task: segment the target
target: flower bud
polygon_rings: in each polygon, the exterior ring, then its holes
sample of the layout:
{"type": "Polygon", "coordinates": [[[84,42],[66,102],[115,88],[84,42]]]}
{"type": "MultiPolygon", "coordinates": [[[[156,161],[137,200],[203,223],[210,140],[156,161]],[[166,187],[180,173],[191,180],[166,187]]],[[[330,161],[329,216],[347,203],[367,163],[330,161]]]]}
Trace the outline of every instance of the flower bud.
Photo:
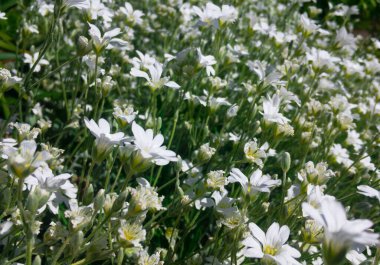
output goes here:
{"type": "Polygon", "coordinates": [[[41,265],[41,259],[39,255],[37,255],[34,259],[33,263],[31,264],[34,265],[41,265]]]}
{"type": "Polygon", "coordinates": [[[26,204],[26,209],[32,213],[34,213],[40,208],[46,204],[50,196],[50,193],[44,190],[42,190],[37,186],[35,186],[31,191],[28,196],[26,204]]]}
{"type": "Polygon", "coordinates": [[[291,158],[289,153],[287,152],[285,152],[281,154],[280,158],[280,162],[281,168],[285,173],[289,171],[291,163],[291,158]]]}
{"type": "Polygon", "coordinates": [[[111,211],[112,212],[118,212],[121,208],[122,210],[122,208],[127,197],[129,192],[126,190],[123,191],[123,192],[119,194],[119,195],[113,204],[111,211]]]}
{"type": "Polygon", "coordinates": [[[83,56],[88,53],[91,49],[91,45],[86,37],[82,36],[80,36],[77,41],[77,51],[78,55],[83,56]]]}
{"type": "Polygon", "coordinates": [[[84,205],[88,205],[93,201],[94,193],[94,189],[92,184],[91,183],[85,191],[85,193],[83,197],[83,203],[84,205]]]}
{"type": "Polygon", "coordinates": [[[207,144],[203,144],[197,152],[197,158],[199,161],[204,163],[205,162],[209,161],[214,154],[215,154],[216,150],[216,149],[209,146],[209,143],[205,143],[207,144]]]}
{"type": "Polygon", "coordinates": [[[84,235],[82,231],[80,230],[76,232],[75,233],[72,237],[70,241],[70,248],[72,256],[74,256],[79,252],[80,248],[83,243],[84,239],[84,235]]]}
{"type": "Polygon", "coordinates": [[[106,190],[102,189],[100,190],[99,190],[94,200],[94,208],[95,212],[98,212],[103,206],[105,202],[105,198],[104,193],[105,195],[105,191],[106,190]]]}

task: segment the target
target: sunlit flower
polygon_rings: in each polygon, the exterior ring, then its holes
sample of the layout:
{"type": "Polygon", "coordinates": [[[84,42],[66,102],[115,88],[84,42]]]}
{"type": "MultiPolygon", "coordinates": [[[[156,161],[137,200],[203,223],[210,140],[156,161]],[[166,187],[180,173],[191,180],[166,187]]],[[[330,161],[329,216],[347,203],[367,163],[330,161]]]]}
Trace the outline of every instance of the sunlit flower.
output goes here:
{"type": "Polygon", "coordinates": [[[255,223],[249,223],[249,229],[251,234],[242,242],[245,247],[243,251],[244,256],[251,258],[259,258],[267,261],[271,261],[279,265],[292,265],[301,264],[295,259],[300,257],[301,255],[299,251],[287,244],[285,244],[289,237],[290,231],[288,226],[284,226],[280,227],[278,223],[273,223],[268,229],[266,235],[255,223]]]}
{"type": "Polygon", "coordinates": [[[237,168],[232,168],[230,175],[226,180],[230,183],[234,183],[238,182],[242,186],[244,193],[253,196],[261,192],[269,193],[271,188],[281,185],[281,180],[276,180],[272,179],[268,174],[263,175],[262,170],[258,169],[251,174],[249,178],[245,175],[237,168]]]}
{"type": "Polygon", "coordinates": [[[176,89],[180,88],[180,87],[176,82],[172,81],[169,80],[169,77],[161,77],[162,75],[163,69],[161,64],[159,63],[155,63],[155,64],[148,66],[149,74],[140,70],[136,68],[132,68],[131,71],[131,75],[137,77],[141,77],[145,79],[152,90],[154,91],[164,86],[165,86],[176,89]]]}

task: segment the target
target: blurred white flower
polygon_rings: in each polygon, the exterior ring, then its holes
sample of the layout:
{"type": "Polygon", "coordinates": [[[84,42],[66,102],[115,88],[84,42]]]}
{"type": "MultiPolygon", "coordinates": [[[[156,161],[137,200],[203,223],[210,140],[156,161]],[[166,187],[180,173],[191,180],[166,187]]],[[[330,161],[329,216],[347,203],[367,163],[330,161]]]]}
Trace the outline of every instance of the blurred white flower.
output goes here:
{"type": "MultiPolygon", "coordinates": [[[[24,63],[29,64],[31,68],[34,65],[37,60],[39,56],[39,52],[36,52],[31,55],[27,53],[24,54],[24,60],[23,58],[24,63]]],[[[42,66],[47,65],[49,65],[49,61],[48,61],[45,59],[40,59],[38,63],[34,69],[34,72],[40,72],[42,66]]]]}
{"type": "Polygon", "coordinates": [[[212,65],[214,65],[217,63],[214,56],[210,55],[204,56],[201,51],[200,48],[197,48],[198,57],[200,66],[206,68],[206,72],[208,76],[213,75],[211,76],[215,75],[215,71],[212,65]]]}
{"type": "Polygon", "coordinates": [[[141,17],[145,15],[144,14],[142,11],[138,10],[134,10],[132,6],[129,2],[125,2],[124,6],[120,7],[119,9],[120,13],[124,14],[130,22],[134,24],[140,25],[144,22],[143,21],[141,17]]]}
{"type": "Polygon", "coordinates": [[[281,99],[279,95],[275,94],[271,97],[267,96],[267,98],[263,100],[263,112],[262,114],[265,121],[267,121],[277,123],[281,125],[285,124],[289,122],[289,119],[279,112],[280,110],[281,99]]]}
{"type": "Polygon", "coordinates": [[[89,35],[90,35],[93,41],[93,45],[94,49],[97,54],[100,54],[101,51],[106,48],[111,44],[110,48],[111,47],[116,46],[124,46],[128,43],[127,42],[118,38],[114,38],[121,33],[121,32],[120,28],[116,28],[112,30],[106,32],[102,35],[98,27],[90,23],[88,23],[89,27],[90,27],[89,31],[89,35]]]}
{"type": "Polygon", "coordinates": [[[368,197],[370,197],[378,199],[380,203],[380,191],[373,188],[367,185],[359,185],[357,188],[359,193],[368,197]]]}
{"type": "Polygon", "coordinates": [[[354,246],[354,244],[367,245],[373,245],[379,243],[379,235],[368,230],[374,224],[369,220],[364,219],[350,220],[347,219],[346,212],[342,204],[333,198],[325,198],[321,203],[320,209],[319,211],[307,203],[303,203],[302,207],[304,214],[308,215],[324,228],[324,250],[325,256],[324,258],[330,261],[334,260],[344,254],[354,246]]]}

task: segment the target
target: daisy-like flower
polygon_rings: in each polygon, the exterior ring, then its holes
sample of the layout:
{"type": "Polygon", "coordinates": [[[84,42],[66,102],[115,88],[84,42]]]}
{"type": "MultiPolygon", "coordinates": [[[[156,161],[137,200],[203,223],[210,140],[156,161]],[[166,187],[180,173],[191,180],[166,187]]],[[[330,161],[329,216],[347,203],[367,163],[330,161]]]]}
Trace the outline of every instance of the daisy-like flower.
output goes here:
{"type": "Polygon", "coordinates": [[[108,48],[116,46],[124,46],[128,43],[127,42],[118,38],[114,38],[121,33],[121,32],[120,28],[116,28],[112,30],[106,32],[102,35],[98,27],[90,23],[88,23],[89,27],[90,27],[89,31],[89,35],[90,35],[93,41],[93,46],[96,54],[100,54],[100,52],[104,49],[108,47],[108,48]]]}
{"type": "Polygon", "coordinates": [[[269,144],[268,143],[264,143],[261,147],[258,146],[256,138],[251,141],[247,142],[244,146],[244,152],[246,159],[262,168],[264,164],[262,159],[264,159],[268,156],[274,155],[275,151],[273,149],[269,149],[269,148],[269,144]],[[268,149],[268,154],[266,150],[268,149]]]}
{"type": "Polygon", "coordinates": [[[72,176],[69,174],[62,174],[55,176],[49,167],[40,167],[32,174],[25,179],[25,183],[28,189],[32,190],[33,187],[38,186],[42,190],[44,190],[51,194],[47,203],[38,212],[43,212],[47,205],[54,214],[58,214],[58,207],[60,203],[64,202],[69,207],[69,200],[76,199],[77,189],[69,180],[72,176]]]}
{"type": "Polygon", "coordinates": [[[220,7],[219,7],[214,4],[210,2],[209,1],[203,9],[202,9],[196,6],[192,7],[195,14],[199,17],[201,26],[202,25],[211,25],[217,28],[218,26],[218,19],[219,19],[221,15],[221,11],[220,7]]]}
{"type": "Polygon", "coordinates": [[[3,86],[6,88],[11,86],[17,83],[21,82],[22,78],[20,78],[16,76],[12,76],[11,72],[8,70],[4,68],[0,68],[0,87],[3,86]]]}
{"type": "Polygon", "coordinates": [[[118,106],[117,105],[114,109],[113,115],[118,122],[121,127],[124,127],[134,121],[135,118],[138,113],[137,111],[135,112],[132,106],[129,106],[123,109],[118,106]]]}
{"type": "Polygon", "coordinates": [[[154,66],[154,64],[158,63],[156,59],[148,54],[144,54],[141,52],[137,50],[136,52],[138,55],[138,57],[136,57],[132,58],[132,60],[133,68],[140,69],[142,68],[149,69],[150,66],[154,66]]]}
{"type": "Polygon", "coordinates": [[[162,205],[162,202],[164,198],[163,196],[159,197],[158,193],[156,192],[156,188],[152,187],[146,179],[142,178],[138,178],[137,181],[139,185],[136,189],[131,188],[130,192],[132,197],[129,207],[128,214],[137,214],[142,211],[151,210],[159,211],[165,209],[162,205]]]}
{"type": "Polygon", "coordinates": [[[148,162],[152,162],[157,165],[163,166],[168,164],[169,162],[178,160],[175,153],[173,151],[167,150],[165,146],[162,146],[164,139],[163,135],[159,134],[155,136],[153,134],[153,130],[151,129],[145,130],[134,121],[132,125],[132,130],[134,137],[134,148],[137,153],[132,160],[132,164],[136,166],[144,162],[144,160],[148,162]]]}
{"type": "Polygon", "coordinates": [[[86,127],[90,130],[92,135],[96,137],[95,143],[95,147],[93,150],[93,156],[96,162],[100,162],[107,156],[112,149],[114,145],[118,145],[121,141],[125,139],[124,133],[120,132],[111,134],[111,128],[109,123],[105,119],[101,118],[97,124],[92,118],[90,121],[86,118],[84,119],[86,127]]]}
{"type": "Polygon", "coordinates": [[[359,185],[357,188],[359,193],[365,196],[378,199],[380,203],[380,191],[373,188],[367,185],[359,185]]]}
{"type": "Polygon", "coordinates": [[[234,183],[238,182],[242,186],[244,193],[253,196],[260,192],[269,193],[271,188],[281,185],[281,180],[276,180],[272,179],[268,174],[263,175],[262,171],[259,169],[253,172],[249,178],[245,175],[237,168],[232,168],[230,175],[227,179],[228,183],[234,183]]]}
{"type": "Polygon", "coordinates": [[[243,250],[244,257],[255,258],[259,258],[265,261],[269,262],[273,262],[279,265],[290,265],[301,264],[295,259],[300,257],[301,255],[299,251],[287,244],[285,244],[289,237],[290,231],[288,226],[284,226],[280,227],[278,223],[273,223],[268,229],[265,234],[257,225],[253,223],[249,223],[250,235],[242,242],[245,247],[243,250]]]}
{"type": "MultiPolygon", "coordinates": [[[[31,68],[34,65],[37,60],[39,56],[39,52],[36,52],[31,55],[27,53],[24,54],[24,60],[23,58],[24,63],[29,64],[31,68]]],[[[33,71],[36,72],[40,72],[42,66],[47,65],[49,65],[49,62],[45,59],[40,59],[38,63],[34,69],[33,71]]]]}
{"type": "Polygon", "coordinates": [[[214,56],[210,55],[204,56],[206,55],[203,55],[200,49],[201,48],[197,48],[198,57],[199,59],[199,65],[200,63],[201,67],[206,68],[206,72],[208,76],[212,75],[213,76],[215,75],[215,71],[212,65],[214,65],[217,63],[214,56]]]}
{"type": "Polygon", "coordinates": [[[134,10],[132,6],[129,2],[125,2],[125,3],[124,7],[120,7],[120,12],[126,16],[129,22],[130,22],[133,24],[141,25],[143,22],[142,18],[140,17],[144,16],[144,13],[142,11],[138,10],[134,10]]]}
{"type": "Polygon", "coordinates": [[[119,234],[119,242],[125,247],[139,247],[141,246],[140,242],[144,241],[146,237],[146,232],[140,224],[136,223],[132,223],[122,220],[121,226],[118,230],[119,234]]]}
{"type": "Polygon", "coordinates": [[[18,149],[12,146],[6,145],[2,147],[3,156],[4,155],[7,157],[9,169],[14,175],[20,178],[24,178],[35,171],[39,166],[46,165],[46,161],[50,159],[51,157],[50,153],[46,151],[36,152],[37,148],[36,142],[32,140],[25,140],[20,143],[18,149]]]}
{"type": "Polygon", "coordinates": [[[263,112],[262,114],[265,121],[277,123],[281,125],[283,125],[289,122],[289,119],[279,112],[280,110],[281,99],[279,95],[275,94],[271,97],[267,97],[263,102],[263,112]]]}
{"type": "Polygon", "coordinates": [[[305,215],[309,216],[324,228],[323,254],[326,265],[334,264],[338,264],[349,250],[353,248],[355,244],[364,245],[373,245],[379,243],[379,235],[368,230],[373,224],[370,220],[365,219],[349,220],[347,219],[346,212],[342,204],[334,199],[327,197],[321,203],[319,211],[309,204],[305,203],[302,204],[302,208],[305,215]]]}
{"type": "Polygon", "coordinates": [[[177,83],[173,81],[169,81],[169,77],[161,77],[163,71],[162,64],[158,63],[156,63],[148,67],[149,73],[149,74],[136,68],[132,68],[130,73],[132,76],[139,77],[146,79],[152,91],[154,91],[161,88],[161,87],[165,86],[176,89],[180,88],[180,87],[177,83]]]}

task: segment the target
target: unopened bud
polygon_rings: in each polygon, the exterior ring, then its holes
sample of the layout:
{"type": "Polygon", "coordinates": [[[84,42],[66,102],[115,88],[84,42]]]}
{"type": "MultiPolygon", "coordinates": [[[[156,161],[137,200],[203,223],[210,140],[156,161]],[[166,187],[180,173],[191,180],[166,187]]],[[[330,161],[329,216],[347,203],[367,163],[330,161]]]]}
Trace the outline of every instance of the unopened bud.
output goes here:
{"type": "Polygon", "coordinates": [[[288,172],[290,168],[291,162],[291,158],[289,153],[287,152],[285,152],[281,154],[280,158],[280,162],[281,168],[283,171],[284,172],[288,172]]]}
{"type": "Polygon", "coordinates": [[[37,255],[34,259],[33,263],[31,264],[34,265],[41,265],[41,259],[39,255],[37,255]]]}
{"type": "Polygon", "coordinates": [[[105,191],[106,190],[103,189],[99,190],[94,200],[94,208],[95,212],[99,211],[103,206],[105,202],[105,191]]]}
{"type": "Polygon", "coordinates": [[[81,56],[82,56],[88,53],[91,49],[89,42],[89,41],[86,37],[82,36],[81,35],[78,39],[77,44],[77,53],[81,56]]]}
{"type": "Polygon", "coordinates": [[[92,184],[91,183],[85,191],[85,193],[83,197],[83,203],[84,205],[88,205],[93,201],[94,193],[94,189],[92,184]]]}
{"type": "Polygon", "coordinates": [[[126,200],[129,192],[126,190],[125,190],[121,193],[120,193],[118,197],[115,201],[112,207],[111,212],[117,212],[123,207],[124,203],[126,200]]]}

